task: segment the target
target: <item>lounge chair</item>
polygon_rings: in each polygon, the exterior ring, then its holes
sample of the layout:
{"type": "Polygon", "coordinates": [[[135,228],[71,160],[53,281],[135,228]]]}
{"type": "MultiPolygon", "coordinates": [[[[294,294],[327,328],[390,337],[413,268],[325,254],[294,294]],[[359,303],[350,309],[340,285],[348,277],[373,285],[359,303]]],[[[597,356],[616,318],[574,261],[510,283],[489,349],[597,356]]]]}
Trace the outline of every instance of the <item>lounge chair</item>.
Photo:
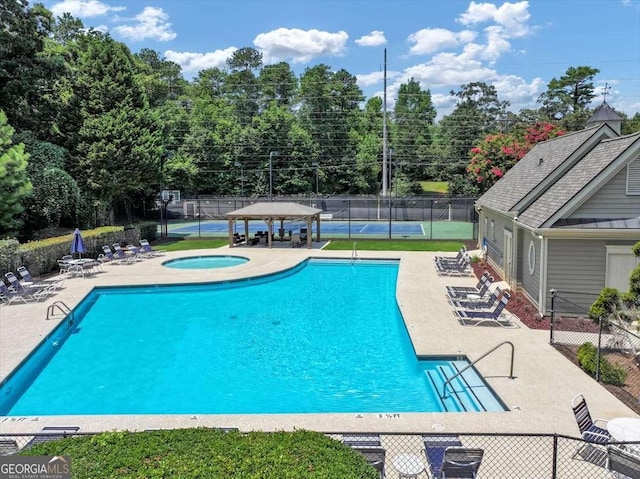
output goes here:
{"type": "Polygon", "coordinates": [[[480,310],[453,310],[454,315],[458,318],[460,324],[467,326],[497,326],[511,328],[516,327],[512,322],[502,316],[510,296],[509,292],[504,291],[501,299],[497,306],[492,311],[480,310]]]}
{"type": "Polygon", "coordinates": [[[445,449],[442,464],[440,470],[440,477],[444,479],[472,479],[476,477],[483,458],[484,449],[477,449],[458,447],[449,447],[445,449]]]}
{"type": "Polygon", "coordinates": [[[480,290],[484,287],[486,282],[489,277],[492,283],[494,279],[488,271],[484,271],[478,282],[475,286],[470,287],[460,286],[446,286],[446,293],[448,297],[452,299],[465,297],[466,295],[471,294],[477,295],[480,294],[480,290]]]}
{"type": "Polygon", "coordinates": [[[577,424],[582,438],[588,441],[603,444],[610,442],[612,438],[607,429],[607,421],[599,419],[593,420],[584,397],[580,393],[572,399],[572,407],[577,424]]]}
{"type": "Polygon", "coordinates": [[[501,291],[500,287],[496,287],[490,294],[486,299],[479,297],[472,299],[464,299],[450,300],[448,301],[450,305],[457,309],[490,309],[494,307],[500,295],[501,291]]]}
{"type": "MultiPolygon", "coordinates": [[[[133,258],[125,253],[122,249],[118,243],[113,243],[113,252],[111,253],[116,262],[118,264],[130,264],[133,262],[133,258]]],[[[103,246],[103,250],[106,254],[105,246],[111,251],[108,245],[107,245],[103,246]]]]}
{"type": "Polygon", "coordinates": [[[381,442],[379,434],[344,434],[341,441],[345,444],[355,448],[362,447],[381,447],[381,442]]]}
{"type": "Polygon", "coordinates": [[[148,253],[132,244],[128,244],[127,246],[127,250],[131,255],[135,261],[144,259],[149,258],[153,256],[148,253]]]}
{"type": "Polygon", "coordinates": [[[462,246],[459,251],[458,253],[455,257],[443,256],[434,256],[434,261],[437,263],[456,263],[460,261],[464,256],[466,256],[467,251],[465,246],[462,246]]]}
{"type": "Polygon", "coordinates": [[[385,475],[385,466],[386,452],[384,448],[380,447],[359,447],[354,449],[364,457],[370,465],[378,471],[379,477],[380,479],[384,479],[385,475]]]}
{"type": "MultiPolygon", "coordinates": [[[[153,249],[148,240],[144,239],[140,239],[140,243],[142,250],[149,254],[153,256],[160,256],[165,254],[167,252],[164,250],[153,249]]],[[[244,240],[244,234],[240,237],[244,240]]]]}
{"type": "Polygon", "coordinates": [[[617,474],[615,477],[619,477],[622,479],[640,479],[640,456],[632,453],[617,446],[609,445],[607,451],[607,470],[617,474]]]}
{"type": "Polygon", "coordinates": [[[300,240],[304,242],[306,242],[308,238],[308,229],[306,228],[301,228],[300,231],[300,240]]]}
{"type": "Polygon", "coordinates": [[[60,279],[51,281],[47,281],[38,283],[31,275],[27,268],[25,266],[21,266],[17,268],[18,274],[22,277],[21,282],[23,286],[27,287],[44,288],[48,288],[49,292],[53,292],[58,289],[62,287],[64,283],[64,279],[60,279]]]}
{"type": "Polygon", "coordinates": [[[580,394],[572,398],[572,407],[581,437],[585,442],[580,443],[577,448],[573,457],[578,457],[583,460],[604,468],[608,459],[607,451],[604,445],[613,439],[607,429],[607,421],[599,419],[593,420],[584,397],[580,394]]]}
{"type": "Polygon", "coordinates": [[[0,456],[6,456],[14,454],[18,452],[19,448],[16,440],[12,439],[0,439],[0,456]]]}
{"type": "Polygon", "coordinates": [[[291,237],[291,247],[300,247],[302,243],[301,238],[299,234],[293,234],[291,237]]]}
{"type": "Polygon", "coordinates": [[[441,477],[441,469],[443,462],[445,450],[450,447],[462,447],[462,443],[457,435],[424,435],[422,438],[425,447],[423,451],[426,457],[431,473],[431,478],[437,478],[441,477]]]}
{"type": "Polygon", "coordinates": [[[13,272],[9,272],[4,275],[10,283],[10,290],[21,295],[24,299],[38,301],[43,298],[49,294],[49,286],[47,285],[38,286],[38,287],[33,286],[25,287],[16,277],[13,272]]]}
{"type": "Polygon", "coordinates": [[[455,276],[469,276],[472,272],[469,261],[464,255],[458,262],[454,263],[444,263],[436,262],[435,265],[438,275],[455,276]]]}
{"type": "Polygon", "coordinates": [[[73,436],[75,432],[79,431],[80,427],[76,426],[49,426],[43,428],[38,435],[34,436],[24,447],[23,450],[27,450],[36,445],[39,444],[50,441],[57,440],[73,436]]]}
{"type": "Polygon", "coordinates": [[[5,281],[0,280],[0,301],[8,305],[12,304],[15,301],[21,301],[26,304],[27,300],[22,293],[20,293],[10,290],[9,289],[4,282],[5,281]]]}

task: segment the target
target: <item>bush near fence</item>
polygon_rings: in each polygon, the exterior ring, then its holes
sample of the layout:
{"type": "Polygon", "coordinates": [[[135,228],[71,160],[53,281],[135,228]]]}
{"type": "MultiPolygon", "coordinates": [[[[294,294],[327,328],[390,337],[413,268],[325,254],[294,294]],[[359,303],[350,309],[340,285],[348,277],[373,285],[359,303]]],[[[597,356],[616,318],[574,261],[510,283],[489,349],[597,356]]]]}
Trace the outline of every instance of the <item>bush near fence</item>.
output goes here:
{"type": "MultiPolygon", "coordinates": [[[[73,233],[69,234],[21,244],[15,239],[0,240],[0,271],[4,272],[11,271],[16,271],[19,266],[26,266],[33,276],[45,275],[58,270],[57,260],[63,256],[69,254],[73,233]]],[[[154,221],[135,225],[119,226],[107,226],[89,230],[83,230],[82,235],[87,251],[84,256],[91,257],[96,257],[103,252],[102,245],[110,245],[114,243],[137,244],[142,237],[152,241],[157,237],[157,225],[154,221]]]]}

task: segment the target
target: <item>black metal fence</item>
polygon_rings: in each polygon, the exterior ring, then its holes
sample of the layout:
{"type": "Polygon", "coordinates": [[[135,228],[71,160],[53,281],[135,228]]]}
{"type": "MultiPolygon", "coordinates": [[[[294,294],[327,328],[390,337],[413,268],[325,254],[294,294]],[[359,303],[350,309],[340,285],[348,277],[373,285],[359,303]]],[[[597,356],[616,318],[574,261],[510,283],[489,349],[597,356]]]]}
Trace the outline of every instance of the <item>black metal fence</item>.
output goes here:
{"type": "MultiPolygon", "coordinates": [[[[402,474],[420,479],[431,477],[441,477],[442,466],[451,451],[444,453],[449,448],[459,448],[478,458],[477,473],[478,478],[577,479],[601,477],[628,477],[613,475],[609,458],[613,448],[620,448],[640,463],[640,443],[610,443],[606,445],[592,443],[579,438],[555,434],[491,434],[469,433],[432,433],[326,433],[329,437],[345,443],[361,453],[388,478],[397,477],[402,474]]],[[[77,432],[49,434],[0,434],[0,455],[9,455],[21,451],[27,451],[35,444],[45,441],[90,434],[77,432]]],[[[243,434],[232,429],[229,434],[243,434]]]]}
{"type": "MultiPolygon", "coordinates": [[[[211,221],[226,220],[226,214],[260,201],[293,202],[317,208],[322,210],[321,218],[323,222],[341,222],[346,224],[335,237],[358,237],[408,239],[457,239],[470,240],[477,239],[477,214],[474,209],[475,198],[460,198],[417,196],[397,197],[370,196],[297,196],[285,197],[281,196],[272,199],[261,197],[223,197],[196,195],[165,199],[161,208],[160,222],[161,230],[171,235],[171,231],[184,225],[199,224],[192,231],[182,228],[182,235],[189,231],[191,236],[228,236],[227,231],[212,231],[200,225],[211,221]],[[377,225],[372,233],[372,228],[365,232],[360,222],[366,222],[377,225]],[[416,229],[410,230],[396,225],[403,222],[416,224],[416,229]]],[[[332,237],[330,233],[322,236],[332,237]]]]}
{"type": "Polygon", "coordinates": [[[640,333],[633,324],[620,319],[602,318],[596,320],[589,318],[589,307],[598,299],[598,294],[593,294],[565,291],[551,290],[551,306],[550,343],[570,359],[577,363],[578,350],[584,343],[591,343],[595,349],[595,369],[592,373],[596,381],[603,382],[605,386],[634,411],[640,413],[640,333]],[[611,372],[611,365],[624,373],[611,372]],[[621,374],[625,375],[623,381],[617,381],[621,374]]]}

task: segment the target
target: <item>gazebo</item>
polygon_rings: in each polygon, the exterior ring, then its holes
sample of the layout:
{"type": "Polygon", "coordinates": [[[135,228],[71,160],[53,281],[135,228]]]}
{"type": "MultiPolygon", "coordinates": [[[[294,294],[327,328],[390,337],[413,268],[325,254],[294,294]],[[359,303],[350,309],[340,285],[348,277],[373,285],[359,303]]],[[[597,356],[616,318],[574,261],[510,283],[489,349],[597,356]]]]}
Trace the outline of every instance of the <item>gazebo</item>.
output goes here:
{"type": "Polygon", "coordinates": [[[226,214],[229,224],[229,245],[234,246],[234,232],[233,223],[238,220],[244,220],[244,230],[245,238],[249,239],[249,220],[264,220],[268,227],[267,244],[270,249],[272,246],[273,226],[274,220],[280,220],[280,237],[284,236],[284,220],[304,220],[307,226],[308,233],[307,238],[307,247],[312,249],[312,225],[314,218],[316,222],[316,241],[320,241],[320,215],[323,210],[291,202],[268,202],[264,203],[256,203],[239,209],[226,214]]]}

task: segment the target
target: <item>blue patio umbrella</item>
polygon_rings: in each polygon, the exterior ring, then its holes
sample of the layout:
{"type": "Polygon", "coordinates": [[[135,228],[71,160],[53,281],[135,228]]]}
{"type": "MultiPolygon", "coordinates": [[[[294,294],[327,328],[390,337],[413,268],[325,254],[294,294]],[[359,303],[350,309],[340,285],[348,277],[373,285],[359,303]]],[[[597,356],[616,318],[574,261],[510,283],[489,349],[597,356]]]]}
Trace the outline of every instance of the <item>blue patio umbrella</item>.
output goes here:
{"type": "Polygon", "coordinates": [[[86,252],[86,248],[80,231],[77,227],[73,233],[73,237],[70,249],[71,254],[76,254],[77,252],[80,257],[82,253],[86,252]]]}

